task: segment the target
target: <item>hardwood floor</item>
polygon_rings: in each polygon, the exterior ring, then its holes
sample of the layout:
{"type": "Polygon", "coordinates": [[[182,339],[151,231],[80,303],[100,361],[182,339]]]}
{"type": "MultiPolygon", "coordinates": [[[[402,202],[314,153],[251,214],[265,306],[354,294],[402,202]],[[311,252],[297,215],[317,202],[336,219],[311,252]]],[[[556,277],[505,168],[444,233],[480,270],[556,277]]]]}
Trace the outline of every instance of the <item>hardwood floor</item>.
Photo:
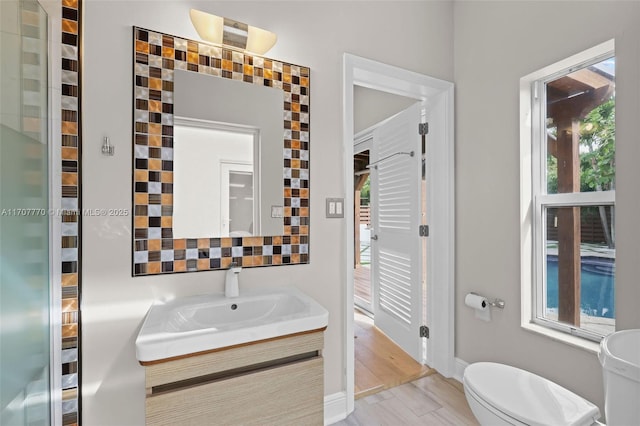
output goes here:
{"type": "Polygon", "coordinates": [[[355,411],[345,419],[334,424],[338,426],[389,426],[412,425],[437,425],[474,426],[478,425],[467,403],[460,383],[451,379],[445,379],[440,374],[436,373],[409,383],[371,395],[355,401],[355,411]]]}
{"type": "Polygon", "coordinates": [[[417,362],[402,350],[377,328],[373,324],[373,320],[356,310],[354,323],[355,339],[354,343],[355,355],[355,395],[356,399],[395,387],[430,374],[434,374],[435,370],[417,362]]]}

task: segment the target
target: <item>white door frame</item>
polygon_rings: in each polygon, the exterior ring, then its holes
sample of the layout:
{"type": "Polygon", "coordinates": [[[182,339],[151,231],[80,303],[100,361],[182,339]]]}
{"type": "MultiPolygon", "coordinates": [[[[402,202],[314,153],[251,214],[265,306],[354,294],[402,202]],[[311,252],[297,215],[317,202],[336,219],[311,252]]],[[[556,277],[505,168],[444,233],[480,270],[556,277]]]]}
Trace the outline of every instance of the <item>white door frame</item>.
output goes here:
{"type": "MultiPolygon", "coordinates": [[[[427,354],[427,363],[445,377],[452,377],[455,372],[454,347],[454,87],[453,83],[345,53],[343,59],[343,134],[345,193],[345,206],[353,206],[354,85],[416,99],[425,102],[429,112],[429,133],[427,137],[427,170],[428,198],[427,213],[430,235],[427,240],[428,261],[427,266],[427,321],[431,331],[427,354]]],[[[353,269],[354,213],[351,207],[345,211],[346,229],[344,244],[346,255],[344,270],[346,285],[345,304],[344,355],[347,414],[354,410],[354,292],[353,269]]]]}

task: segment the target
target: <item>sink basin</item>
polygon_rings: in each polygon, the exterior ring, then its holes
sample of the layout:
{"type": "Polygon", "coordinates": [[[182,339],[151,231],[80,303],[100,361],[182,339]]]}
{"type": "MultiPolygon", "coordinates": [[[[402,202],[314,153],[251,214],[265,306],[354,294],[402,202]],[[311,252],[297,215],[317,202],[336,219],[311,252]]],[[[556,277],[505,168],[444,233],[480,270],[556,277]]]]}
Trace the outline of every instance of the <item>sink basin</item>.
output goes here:
{"type": "Polygon", "coordinates": [[[228,298],[221,294],[213,294],[181,298],[162,304],[152,305],[149,310],[136,340],[136,355],[139,362],[150,362],[257,341],[323,328],[328,324],[328,311],[311,298],[296,289],[289,288],[263,292],[241,293],[240,297],[228,298]]]}

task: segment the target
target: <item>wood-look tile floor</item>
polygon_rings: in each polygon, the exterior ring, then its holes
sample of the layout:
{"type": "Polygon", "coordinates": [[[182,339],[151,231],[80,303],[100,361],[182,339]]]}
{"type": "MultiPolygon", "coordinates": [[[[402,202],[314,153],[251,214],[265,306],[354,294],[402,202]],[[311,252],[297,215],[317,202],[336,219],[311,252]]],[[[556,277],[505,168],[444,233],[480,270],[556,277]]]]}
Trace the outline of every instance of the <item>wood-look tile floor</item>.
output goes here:
{"type": "Polygon", "coordinates": [[[451,379],[447,379],[436,373],[426,377],[362,398],[355,401],[355,410],[345,419],[334,424],[338,426],[393,426],[416,425],[434,425],[477,426],[478,424],[467,403],[460,383],[451,379]]]}
{"type": "Polygon", "coordinates": [[[355,377],[355,395],[356,399],[388,389],[434,373],[433,369],[417,362],[401,349],[374,325],[372,319],[356,310],[354,323],[355,377]]]}
{"type": "Polygon", "coordinates": [[[354,323],[355,339],[355,411],[346,419],[335,424],[339,426],[389,426],[412,425],[478,425],[467,403],[462,385],[454,379],[446,379],[434,370],[418,363],[414,360],[374,326],[372,320],[356,310],[354,323]]]}

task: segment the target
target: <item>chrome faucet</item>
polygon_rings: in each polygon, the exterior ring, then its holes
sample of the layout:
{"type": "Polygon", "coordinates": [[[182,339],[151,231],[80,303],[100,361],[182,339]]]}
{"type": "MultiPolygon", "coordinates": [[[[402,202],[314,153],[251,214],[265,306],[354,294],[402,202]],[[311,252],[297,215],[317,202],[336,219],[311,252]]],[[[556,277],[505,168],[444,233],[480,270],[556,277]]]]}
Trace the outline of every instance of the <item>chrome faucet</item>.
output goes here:
{"type": "Polygon", "coordinates": [[[239,289],[238,276],[242,269],[243,268],[238,266],[235,262],[231,264],[229,269],[227,269],[225,280],[225,296],[229,298],[236,297],[239,295],[239,289]]]}

